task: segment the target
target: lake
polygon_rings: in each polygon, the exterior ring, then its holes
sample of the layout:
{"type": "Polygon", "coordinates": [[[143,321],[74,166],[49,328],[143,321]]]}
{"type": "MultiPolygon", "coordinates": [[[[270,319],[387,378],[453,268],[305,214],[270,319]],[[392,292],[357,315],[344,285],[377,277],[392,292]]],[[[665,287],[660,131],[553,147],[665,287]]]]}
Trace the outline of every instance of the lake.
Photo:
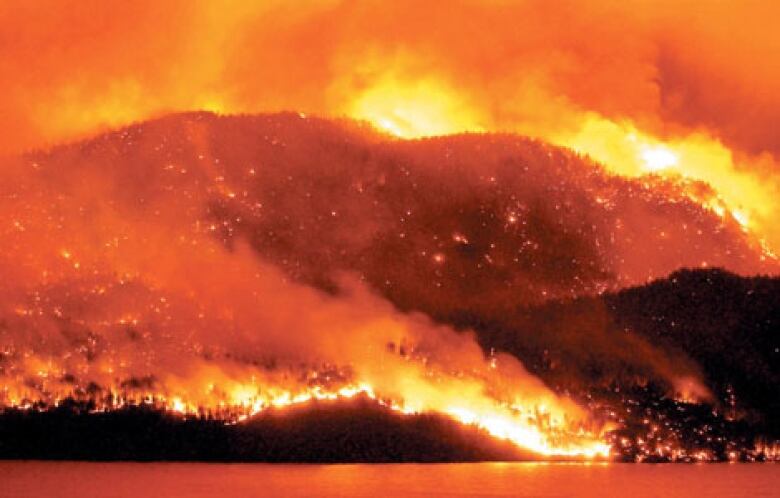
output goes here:
{"type": "Polygon", "coordinates": [[[201,464],[194,463],[110,463],[7,461],[0,463],[0,497],[5,498],[126,498],[275,497],[358,497],[427,496],[534,497],[542,498],[589,497],[599,498],[620,497],[638,498],[651,497],[780,497],[780,466],[773,464],[672,464],[661,465],[607,464],[527,463],[348,465],[201,464]]]}

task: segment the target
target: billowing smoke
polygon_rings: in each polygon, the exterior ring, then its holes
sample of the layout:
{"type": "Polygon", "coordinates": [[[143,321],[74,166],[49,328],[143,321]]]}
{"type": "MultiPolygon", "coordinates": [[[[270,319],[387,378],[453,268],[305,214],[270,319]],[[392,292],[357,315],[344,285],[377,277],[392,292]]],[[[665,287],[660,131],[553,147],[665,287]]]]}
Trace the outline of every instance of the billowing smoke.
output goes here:
{"type": "MultiPolygon", "coordinates": [[[[264,406],[318,393],[365,391],[400,410],[443,412],[513,439],[541,453],[597,451],[596,443],[567,439],[566,431],[597,427],[585,412],[528,373],[516,358],[499,352],[484,353],[471,331],[449,328],[512,313],[517,306],[599,292],[661,276],[681,266],[718,265],[749,273],[775,269],[735,220],[717,216],[682,194],[677,183],[660,180],[632,181],[615,177],[577,154],[512,135],[466,135],[417,141],[392,140],[351,122],[332,122],[291,114],[230,118],[201,113],[169,116],[71,145],[8,159],[3,163],[0,202],[2,221],[2,355],[0,359],[5,402],[20,403],[23,398],[53,400],[72,393],[94,397],[156,394],[190,410],[264,406]]],[[[595,332],[596,345],[643,374],[673,385],[686,376],[698,387],[696,367],[638,339],[610,344],[612,337],[595,332]]]]}
{"type": "Polygon", "coordinates": [[[83,396],[114,405],[120,400],[154,395],[176,410],[247,413],[308,398],[363,393],[396,410],[442,412],[514,439],[539,452],[599,452],[598,443],[569,437],[581,428],[597,435],[599,423],[559,393],[633,378],[698,398],[708,397],[698,366],[680,351],[619,330],[599,300],[567,303],[565,317],[554,302],[641,284],[682,267],[722,267],[742,274],[777,273],[777,172],[780,69],[774,23],[780,10],[767,2],[632,1],[623,3],[527,0],[256,2],[233,0],[212,5],[174,0],[125,3],[6,0],[0,6],[0,306],[0,404],[83,396]],[[525,370],[517,358],[541,358],[528,369],[545,373],[546,385],[525,370]],[[295,114],[220,117],[280,111],[295,114]],[[363,120],[320,120],[307,115],[363,120]]]}
{"type": "Polygon", "coordinates": [[[711,183],[738,217],[776,248],[780,240],[772,222],[777,215],[776,154],[780,70],[776,55],[779,48],[772,24],[779,7],[757,0],[734,2],[662,1],[598,2],[492,1],[420,2],[408,1],[247,2],[235,0],[212,7],[177,1],[155,2],[144,1],[118,7],[97,2],[30,2],[11,0],[0,7],[3,36],[0,46],[0,131],[0,151],[10,152],[83,136],[114,126],[175,111],[204,109],[230,113],[288,110],[367,119],[389,132],[409,136],[468,130],[515,131],[578,149],[607,164],[611,170],[632,176],[660,168],[711,183]]]}

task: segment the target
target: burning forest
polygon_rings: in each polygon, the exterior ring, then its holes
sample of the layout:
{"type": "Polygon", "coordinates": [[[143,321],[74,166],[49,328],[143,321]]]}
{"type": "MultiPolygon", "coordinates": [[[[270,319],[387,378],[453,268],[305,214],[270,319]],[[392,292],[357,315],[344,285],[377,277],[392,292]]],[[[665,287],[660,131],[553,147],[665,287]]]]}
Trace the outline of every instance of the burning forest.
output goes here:
{"type": "Polygon", "coordinates": [[[693,38],[721,48],[729,45],[720,30],[703,22],[683,31],[677,17],[638,2],[634,11],[597,2],[552,12],[543,2],[457,2],[445,12],[413,2],[335,2],[252,6],[236,1],[229,9],[142,1],[120,13],[51,4],[47,10],[12,1],[0,9],[0,21],[9,28],[0,52],[4,92],[0,132],[0,457],[286,461],[429,461],[535,459],[650,461],[763,461],[780,459],[780,278],[776,159],[778,141],[759,125],[772,122],[779,107],[767,101],[780,80],[769,63],[761,93],[744,92],[741,61],[698,58],[686,42],[693,38]],[[724,74],[734,89],[726,105],[707,82],[724,74]],[[429,32],[412,19],[442,14],[440,28],[429,32]],[[165,7],[181,13],[181,30],[166,30],[165,7]],[[622,20],[635,42],[617,25],[592,22],[605,17],[622,20]],[[536,19],[525,33],[506,19],[536,19]],[[574,20],[565,34],[546,30],[566,20],[574,20]],[[748,124],[736,104],[753,110],[748,124]]]}

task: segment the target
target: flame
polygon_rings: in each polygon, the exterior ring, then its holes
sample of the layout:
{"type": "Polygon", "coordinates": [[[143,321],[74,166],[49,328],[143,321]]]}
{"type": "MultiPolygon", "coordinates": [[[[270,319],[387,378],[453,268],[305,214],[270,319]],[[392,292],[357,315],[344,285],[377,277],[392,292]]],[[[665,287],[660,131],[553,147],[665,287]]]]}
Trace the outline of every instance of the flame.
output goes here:
{"type": "Polygon", "coordinates": [[[203,5],[195,8],[174,0],[177,16],[166,15],[169,8],[147,0],[122,7],[51,5],[26,8],[26,2],[15,0],[0,15],[10,37],[4,49],[4,99],[0,153],[53,144],[172,111],[206,109],[225,114],[295,110],[333,116],[346,115],[369,121],[394,136],[408,138],[472,131],[517,131],[587,153],[616,173],[631,176],[648,173],[676,174],[710,183],[735,219],[773,247],[780,245],[780,236],[774,228],[777,181],[764,181],[776,171],[773,126],[777,120],[775,100],[780,72],[770,63],[778,47],[771,21],[778,8],[770,4],[737,9],[729,2],[669,7],[652,3],[584,2],[568,10],[529,2],[458,2],[444,10],[407,1],[374,2],[371,9],[349,1],[308,2],[288,8],[281,2],[230,1],[230,7],[203,5]],[[744,36],[736,37],[723,26],[738,26],[744,36]],[[95,24],[99,18],[109,22],[107,29],[95,24]],[[519,32],[516,19],[526,20],[519,32]]]}
{"type": "Polygon", "coordinates": [[[645,164],[645,170],[652,172],[659,172],[673,166],[677,165],[679,161],[678,156],[667,148],[660,146],[658,147],[647,147],[642,150],[641,157],[645,164]]]}
{"type": "Polygon", "coordinates": [[[481,132],[485,130],[479,123],[479,115],[458,94],[446,85],[432,79],[405,83],[396,78],[387,77],[357,96],[347,112],[353,118],[371,122],[379,129],[400,138],[413,138],[452,134],[462,132],[481,132]]]}
{"type": "Polygon", "coordinates": [[[69,397],[93,402],[97,411],[113,410],[140,403],[188,416],[211,416],[237,424],[267,409],[281,409],[318,400],[337,400],[364,396],[399,414],[437,413],[476,427],[544,457],[607,458],[610,447],[603,440],[604,427],[570,400],[558,396],[524,370],[516,359],[502,354],[486,357],[472,337],[417,317],[395,313],[388,305],[359,287],[335,302],[311,288],[286,281],[275,268],[260,264],[246,248],[230,254],[206,235],[197,241],[203,251],[183,257],[177,245],[192,242],[162,237],[153,256],[120,276],[106,276],[96,269],[104,256],[91,256],[85,247],[57,246],[53,252],[63,268],[41,279],[35,289],[3,305],[12,310],[11,334],[0,334],[4,384],[0,394],[0,406],[42,410],[69,397]],[[259,322],[264,326],[231,346],[232,335],[224,331],[254,330],[259,322]],[[268,351],[273,352],[274,366],[263,367],[256,364],[268,351]],[[219,273],[197,271],[212,265],[222,269],[219,273]],[[247,296],[262,296],[263,306],[247,296]],[[77,254],[83,266],[72,267],[77,254]],[[166,252],[178,259],[167,261],[166,252]]]}
{"type": "MultiPolygon", "coordinates": [[[[773,222],[774,198],[773,187],[750,173],[751,168],[738,163],[730,149],[717,140],[703,133],[697,133],[665,141],[639,129],[630,122],[617,122],[589,112],[576,119],[580,122],[566,131],[529,129],[525,126],[509,127],[508,131],[520,131],[589,156],[606,167],[609,172],[629,178],[638,178],[649,175],[705,182],[714,189],[714,194],[703,197],[692,189],[689,193],[690,199],[727,221],[734,221],[753,236],[764,257],[776,258],[771,248],[780,242],[774,235],[773,222]]],[[[377,128],[395,136],[406,139],[465,132],[484,132],[478,109],[471,107],[445,84],[431,80],[411,80],[405,83],[396,78],[376,84],[357,97],[350,108],[350,116],[369,121],[377,128]]]]}
{"type": "MultiPolygon", "coordinates": [[[[345,400],[363,396],[394,412],[405,415],[424,413],[437,413],[445,415],[463,424],[474,426],[497,438],[509,441],[542,457],[573,458],[609,458],[611,446],[583,430],[571,434],[558,423],[543,422],[521,414],[524,410],[519,407],[503,408],[490,403],[480,406],[471,399],[450,399],[451,406],[410,406],[402,402],[380,397],[372,386],[365,383],[347,385],[333,390],[327,390],[319,386],[296,392],[272,388],[260,389],[255,385],[238,385],[225,400],[215,400],[210,405],[178,395],[168,395],[153,391],[142,394],[129,395],[116,393],[111,396],[112,403],[99,403],[94,409],[97,413],[119,409],[126,406],[143,404],[187,416],[199,416],[205,412],[217,415],[229,423],[241,423],[268,409],[284,409],[309,403],[313,401],[330,401],[345,400]]],[[[44,409],[48,406],[58,406],[67,395],[57,396],[43,404],[25,394],[12,393],[7,386],[0,394],[0,407],[10,407],[23,410],[44,409]]],[[[536,413],[544,414],[544,409],[538,407],[536,413]]],[[[41,371],[38,377],[46,377],[41,371]]]]}
{"type": "MultiPolygon", "coordinates": [[[[163,389],[146,390],[115,386],[105,390],[106,397],[91,400],[95,403],[94,411],[101,412],[120,409],[126,406],[143,404],[187,416],[199,416],[205,413],[222,418],[229,423],[240,423],[268,409],[283,409],[316,401],[349,399],[363,396],[399,414],[439,413],[448,416],[461,423],[477,427],[497,438],[504,439],[544,457],[591,458],[607,458],[610,454],[610,446],[591,433],[581,428],[574,430],[559,406],[553,402],[552,411],[544,405],[538,405],[530,411],[528,406],[499,403],[477,392],[467,383],[456,381],[445,389],[427,386],[425,381],[414,381],[413,374],[404,381],[409,402],[380,396],[373,386],[364,382],[347,384],[331,389],[318,384],[301,390],[293,390],[257,382],[257,378],[248,383],[226,379],[223,373],[212,370],[205,373],[209,381],[198,388],[192,379],[180,379],[178,388],[168,393],[163,389]]],[[[25,371],[34,371],[36,378],[46,386],[47,397],[43,398],[32,389],[8,383],[0,391],[0,406],[27,410],[58,406],[64,398],[74,396],[73,392],[59,391],[55,388],[57,381],[68,371],[53,362],[30,356],[25,367],[25,371]]]]}
{"type": "Polygon", "coordinates": [[[732,152],[716,139],[701,133],[665,141],[639,130],[632,123],[620,124],[591,114],[576,133],[556,136],[552,141],[593,157],[613,173],[631,178],[652,174],[667,178],[700,181],[713,188],[713,194],[703,196],[694,189],[688,189],[688,197],[726,221],[733,221],[740,225],[745,232],[751,234],[756,244],[765,257],[776,259],[771,247],[780,242],[775,237],[771,222],[774,207],[773,188],[749,172],[750,168],[736,162],[732,152]]]}
{"type": "MultiPolygon", "coordinates": [[[[205,109],[220,113],[264,112],[285,109],[365,120],[395,138],[408,139],[466,132],[518,132],[589,155],[616,176],[644,179],[645,187],[662,191],[669,180],[690,200],[719,217],[724,224],[737,223],[766,258],[777,259],[772,249],[778,247],[776,181],[766,182],[761,173],[776,168],[772,154],[750,155],[732,143],[749,142],[731,130],[729,119],[763,128],[774,123],[773,102],[762,97],[776,94],[777,72],[764,62],[776,51],[774,29],[757,29],[748,51],[730,31],[723,34],[719,15],[696,15],[697,23],[682,26],[655,5],[606,8],[599,2],[582,2],[575,10],[542,8],[543,2],[456,2],[440,13],[419,2],[379,2],[366,9],[358,2],[310,2],[291,8],[280,2],[235,2],[229,6],[191,7],[176,1],[176,17],[151,0],[126,5],[26,7],[24,1],[11,1],[0,17],[9,32],[2,59],[4,98],[0,120],[0,153],[56,143],[175,110],[205,109]],[[701,116],[680,116],[671,124],[655,105],[661,93],[702,106],[701,116]],[[697,70],[704,75],[693,86],[666,87],[655,79],[694,79],[697,70]],[[720,61],[713,54],[732,56],[724,72],[738,74],[720,85],[720,61]],[[647,48],[668,46],[683,54],[679,59],[647,48]],[[694,67],[691,74],[661,66],[657,61],[694,67]],[[707,102],[715,100],[725,116],[708,116],[707,102]]],[[[99,198],[101,179],[83,182],[70,213],[74,219],[89,219],[95,230],[66,234],[56,173],[51,171],[52,184],[43,189],[27,185],[17,204],[18,191],[2,196],[6,249],[0,261],[5,281],[20,284],[2,295],[8,314],[32,345],[2,344],[1,354],[18,362],[3,373],[14,379],[0,393],[8,406],[31,407],[38,399],[54,402],[95,385],[125,402],[154,399],[173,412],[227,411],[245,418],[267,408],[364,395],[403,413],[440,412],[545,455],[607,455],[598,430],[580,433],[581,411],[536,384],[530,394],[515,386],[533,383],[527,372],[499,375],[472,340],[461,340],[452,331],[409,334],[440,338],[442,343],[411,359],[377,353],[415,327],[371,300],[368,309],[381,308],[368,328],[361,315],[322,305],[323,296],[303,295],[312,310],[348,319],[317,322],[314,331],[348,331],[349,338],[333,346],[317,344],[329,362],[357,342],[371,346],[337,367],[353,369],[347,379],[314,382],[292,381],[236,361],[202,360],[243,354],[242,335],[264,319],[285,323],[283,330],[311,325],[297,320],[298,308],[279,317],[257,315],[256,266],[228,261],[207,239],[234,228],[231,220],[219,225],[190,217],[201,205],[145,207],[154,201],[143,197],[130,218],[146,220],[130,226],[98,209],[125,187],[99,198]],[[182,340],[195,351],[182,351],[181,341],[171,341],[161,353],[118,341],[124,335],[156,334],[182,340]],[[170,270],[196,246],[209,254],[176,273],[170,270]],[[157,374],[155,389],[122,387],[123,380],[157,374]],[[92,314],[66,308],[86,308],[96,296],[109,301],[92,314]],[[206,342],[213,330],[223,332],[226,344],[206,342]],[[149,246],[161,249],[151,262],[141,256],[149,246]],[[168,213],[176,224],[149,227],[168,213]],[[48,333],[64,323],[71,338],[48,333]],[[194,234],[180,229],[182,219],[197,227],[194,234]],[[157,239],[154,231],[170,232],[174,226],[177,234],[157,239]],[[191,289],[176,282],[201,277],[191,289]],[[45,353],[49,344],[62,347],[49,358],[45,353]],[[456,360],[435,362],[443,350],[456,360]],[[466,353],[447,348],[450,343],[462,346],[466,353]],[[498,382],[514,387],[494,392],[498,382]],[[168,364],[186,356],[185,366],[168,364]],[[134,285],[154,292],[128,290],[134,285]]],[[[777,16],[724,6],[703,9],[747,21],[731,23],[752,29],[777,16]]],[[[214,190],[224,202],[246,203],[247,212],[261,211],[221,177],[214,190]]],[[[216,161],[200,143],[195,128],[191,139],[203,162],[216,161]]],[[[279,293],[296,302],[300,290],[271,288],[262,298],[279,293]]],[[[435,250],[431,261],[442,269],[452,259],[435,250]]],[[[522,225],[521,213],[507,212],[507,225],[522,225]]],[[[164,174],[187,175],[187,169],[170,163],[164,174]]],[[[296,354],[309,345],[303,340],[291,348],[296,354]]],[[[458,234],[453,241],[468,246],[468,239],[458,234]]],[[[179,189],[173,181],[160,188],[179,189]]]]}

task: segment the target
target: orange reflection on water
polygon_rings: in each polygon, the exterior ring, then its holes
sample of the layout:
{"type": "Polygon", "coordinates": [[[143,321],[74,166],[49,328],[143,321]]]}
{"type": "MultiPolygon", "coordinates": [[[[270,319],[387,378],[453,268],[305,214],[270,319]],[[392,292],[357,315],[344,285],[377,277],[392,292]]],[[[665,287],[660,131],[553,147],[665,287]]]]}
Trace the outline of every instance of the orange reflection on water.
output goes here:
{"type": "Polygon", "coordinates": [[[153,493],[158,498],[202,498],[216,496],[253,496],[294,498],[316,496],[324,498],[339,497],[473,496],[547,498],[570,496],[585,498],[654,498],[660,496],[669,498],[755,496],[774,496],[776,488],[776,470],[773,464],[757,465],[731,464],[668,465],[515,463],[364,465],[300,465],[148,463],[0,462],[0,474],[3,478],[0,498],[34,497],[76,498],[92,492],[113,498],[135,498],[153,493]]]}

